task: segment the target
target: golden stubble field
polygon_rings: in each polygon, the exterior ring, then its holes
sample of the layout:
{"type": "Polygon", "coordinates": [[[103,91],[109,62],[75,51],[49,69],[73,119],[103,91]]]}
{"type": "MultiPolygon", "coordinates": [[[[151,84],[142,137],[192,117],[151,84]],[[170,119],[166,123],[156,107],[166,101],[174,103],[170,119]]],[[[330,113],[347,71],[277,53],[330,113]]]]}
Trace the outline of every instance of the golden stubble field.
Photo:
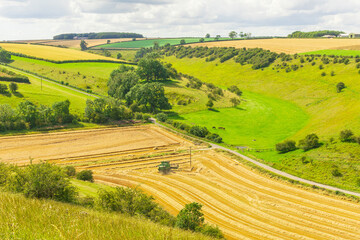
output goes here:
{"type": "Polygon", "coordinates": [[[107,57],[78,50],[66,48],[62,48],[50,46],[27,44],[5,43],[0,43],[0,47],[4,48],[6,50],[11,52],[24,54],[30,56],[40,58],[57,61],[76,60],[104,60],[117,61],[117,59],[107,57]]]}
{"type": "Polygon", "coordinates": [[[92,130],[0,138],[1,145],[0,156],[2,162],[25,164],[29,164],[29,157],[33,158],[33,162],[44,160],[61,165],[73,165],[79,169],[93,169],[97,181],[116,186],[139,187],[149,194],[153,195],[160,204],[173,214],[177,214],[185,204],[195,201],[203,204],[204,215],[207,221],[220,227],[228,239],[360,239],[360,204],[306,190],[265,176],[233,159],[227,155],[190,142],[154,126],[141,126],[121,128],[92,130]],[[180,168],[167,175],[159,174],[156,167],[163,159],[179,164],[180,168]],[[193,150],[191,168],[189,161],[189,149],[190,145],[193,150]]]}
{"type": "MultiPolygon", "coordinates": [[[[191,44],[188,45],[194,47],[200,46],[215,47],[227,47],[244,48],[242,47],[251,48],[261,48],[269,50],[274,52],[281,53],[293,54],[326,49],[352,49],[360,45],[360,39],[347,39],[342,38],[336,39],[300,39],[284,38],[286,39],[278,38],[272,39],[265,39],[243,40],[228,41],[210,42],[191,44]]],[[[355,49],[358,50],[359,48],[355,49]]]]}

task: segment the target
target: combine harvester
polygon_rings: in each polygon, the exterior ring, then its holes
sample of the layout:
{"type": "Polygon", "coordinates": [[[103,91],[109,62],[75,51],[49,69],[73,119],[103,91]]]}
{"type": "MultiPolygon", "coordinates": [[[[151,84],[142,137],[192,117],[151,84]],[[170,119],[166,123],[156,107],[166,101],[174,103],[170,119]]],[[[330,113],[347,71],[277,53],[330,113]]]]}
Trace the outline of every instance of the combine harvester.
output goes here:
{"type": "Polygon", "coordinates": [[[168,161],[162,161],[160,165],[158,167],[158,171],[163,174],[168,174],[171,170],[172,169],[178,169],[179,167],[179,165],[177,164],[170,164],[170,162],[168,161]]]}

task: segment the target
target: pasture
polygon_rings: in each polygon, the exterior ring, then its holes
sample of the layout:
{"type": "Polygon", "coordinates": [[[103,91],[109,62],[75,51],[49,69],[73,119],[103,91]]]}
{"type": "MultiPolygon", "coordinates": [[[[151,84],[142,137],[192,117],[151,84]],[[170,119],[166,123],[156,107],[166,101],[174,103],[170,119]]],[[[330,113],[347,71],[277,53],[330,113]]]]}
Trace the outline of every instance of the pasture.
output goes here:
{"type": "Polygon", "coordinates": [[[331,56],[329,55],[338,56],[351,56],[355,57],[356,56],[360,56],[360,50],[344,50],[336,49],[334,50],[322,50],[307,52],[299,54],[302,55],[326,55],[331,56]]]}
{"type": "MultiPolygon", "coordinates": [[[[49,41],[44,41],[39,43],[51,46],[64,46],[69,48],[80,49],[80,46],[81,40],[47,40],[49,41]]],[[[133,39],[129,38],[116,38],[118,39],[86,39],[85,42],[88,43],[88,47],[93,47],[99,45],[107,44],[107,41],[110,40],[111,43],[127,41],[131,41],[133,39]]],[[[136,40],[140,40],[142,39],[138,39],[136,40]]]]}
{"type": "MultiPolygon", "coordinates": [[[[115,43],[98,46],[95,48],[103,48],[107,49],[107,48],[111,49],[122,48],[146,48],[153,47],[155,42],[159,42],[159,46],[163,46],[167,44],[168,43],[171,45],[179,45],[181,40],[184,39],[186,43],[194,43],[199,42],[200,38],[189,38],[185,37],[186,38],[164,38],[154,39],[142,40],[123,42],[115,43]]],[[[216,39],[212,38],[204,38],[205,41],[213,41],[216,39]]],[[[227,38],[221,38],[218,40],[230,40],[227,38]]]]}
{"type": "Polygon", "coordinates": [[[358,239],[360,220],[360,206],[355,203],[324,195],[315,191],[309,191],[261,174],[226,155],[210,150],[204,150],[202,146],[195,146],[191,143],[179,137],[154,126],[133,127],[35,135],[2,138],[3,147],[0,151],[0,157],[8,163],[29,164],[28,155],[31,154],[35,161],[47,159],[51,162],[65,166],[72,165],[79,169],[87,169],[94,170],[96,181],[116,186],[139,187],[149,194],[153,195],[158,202],[174,215],[186,204],[195,201],[204,205],[203,209],[205,217],[209,223],[218,225],[228,239],[247,238],[251,239],[284,238],[295,239],[299,238],[334,239],[338,238],[353,239],[358,239]],[[167,175],[158,174],[157,166],[163,159],[179,164],[180,168],[167,175]],[[188,149],[193,146],[192,169],[189,165],[189,156],[188,149]]]}
{"type": "Polygon", "coordinates": [[[275,52],[280,53],[284,53],[291,54],[322,50],[327,49],[335,49],[340,48],[345,49],[349,46],[360,45],[360,39],[343,39],[345,38],[337,39],[304,39],[275,38],[273,39],[260,39],[246,40],[224,41],[203,43],[199,43],[188,45],[194,47],[202,46],[213,47],[220,47],[251,48],[261,48],[275,52]]]}
{"type": "Polygon", "coordinates": [[[70,109],[73,113],[82,114],[84,111],[86,105],[86,101],[89,97],[91,99],[93,98],[84,94],[68,88],[64,88],[54,83],[45,81],[42,82],[42,90],[41,87],[41,80],[30,75],[23,73],[11,68],[6,68],[12,71],[29,77],[31,84],[21,83],[17,83],[19,88],[17,93],[0,94],[0,104],[8,104],[15,108],[20,102],[27,100],[37,104],[51,105],[55,102],[62,101],[69,99],[71,103],[70,109]]]}
{"type": "Polygon", "coordinates": [[[24,54],[28,56],[50,60],[55,61],[80,60],[105,60],[116,61],[116,59],[106,57],[82,51],[71,49],[65,48],[61,48],[50,46],[37,45],[27,44],[1,43],[0,43],[0,47],[4,48],[6,50],[11,52],[24,54]]]}
{"type": "Polygon", "coordinates": [[[20,57],[14,56],[11,58],[15,61],[9,65],[11,65],[23,69],[28,70],[59,81],[63,81],[65,85],[67,82],[71,85],[79,87],[85,89],[90,89],[95,92],[106,95],[107,93],[107,88],[106,84],[111,72],[116,69],[120,66],[120,64],[114,63],[98,63],[94,62],[78,63],[69,63],[57,64],[44,61],[20,57]]]}

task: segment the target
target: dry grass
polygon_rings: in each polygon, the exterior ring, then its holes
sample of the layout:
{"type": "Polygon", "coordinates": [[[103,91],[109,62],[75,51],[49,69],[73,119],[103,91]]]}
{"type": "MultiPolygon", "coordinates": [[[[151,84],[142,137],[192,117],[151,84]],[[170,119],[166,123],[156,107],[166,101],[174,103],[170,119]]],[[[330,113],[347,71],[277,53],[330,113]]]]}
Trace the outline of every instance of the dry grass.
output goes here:
{"type": "MultiPolygon", "coordinates": [[[[258,47],[280,53],[285,52],[283,53],[292,54],[319,50],[326,49],[346,49],[349,47],[356,45],[360,48],[360,39],[261,39],[257,40],[247,40],[225,41],[202,43],[191,44],[188,46],[198,47],[196,46],[219,47],[227,47],[244,48],[242,47],[250,48],[254,48],[258,47]]],[[[357,49],[350,49],[353,50],[359,50],[357,49]]]]}
{"type": "Polygon", "coordinates": [[[25,54],[26,55],[45,59],[58,61],[73,60],[107,60],[116,61],[116,59],[106,57],[98,55],[72,49],[54,47],[50,46],[37,45],[25,44],[1,43],[0,42],[0,46],[5,49],[12,52],[25,54]]]}

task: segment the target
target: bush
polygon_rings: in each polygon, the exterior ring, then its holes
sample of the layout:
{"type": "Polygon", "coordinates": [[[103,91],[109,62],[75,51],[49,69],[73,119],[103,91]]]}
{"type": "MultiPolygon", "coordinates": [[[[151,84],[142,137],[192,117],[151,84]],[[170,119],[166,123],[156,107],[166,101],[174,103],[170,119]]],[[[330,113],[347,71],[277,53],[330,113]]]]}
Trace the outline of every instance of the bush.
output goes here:
{"type": "Polygon", "coordinates": [[[168,117],[167,114],[163,113],[159,113],[156,115],[156,119],[162,122],[165,122],[166,121],[168,117]]]}
{"type": "Polygon", "coordinates": [[[25,174],[25,183],[23,187],[23,192],[27,197],[44,198],[52,199],[65,202],[73,202],[77,195],[76,189],[71,183],[62,169],[58,166],[47,163],[29,165],[25,174]]]}
{"type": "Polygon", "coordinates": [[[339,93],[343,90],[342,89],[346,88],[345,84],[342,82],[340,82],[336,85],[337,93],[339,93]]]}
{"type": "Polygon", "coordinates": [[[175,226],[185,230],[198,231],[199,231],[204,222],[205,219],[204,219],[202,211],[201,212],[202,205],[198,203],[194,202],[193,203],[187,204],[185,206],[179,213],[177,216],[176,222],[175,226]]]}
{"type": "Polygon", "coordinates": [[[76,175],[76,177],[78,180],[87,181],[93,182],[94,181],[93,176],[93,172],[90,170],[83,170],[79,172],[76,175]]]}
{"type": "Polygon", "coordinates": [[[276,144],[276,150],[281,153],[284,153],[296,150],[296,145],[295,141],[289,140],[287,140],[281,143],[276,144]]]}
{"type": "Polygon", "coordinates": [[[320,146],[319,141],[319,139],[317,135],[315,134],[310,134],[306,136],[305,139],[300,140],[299,143],[299,147],[303,149],[305,151],[307,151],[311,149],[316,148],[320,146]]]}
{"type": "Polygon", "coordinates": [[[5,84],[0,84],[0,92],[1,94],[9,92],[8,91],[8,86],[5,84]]]}
{"type": "Polygon", "coordinates": [[[352,131],[348,129],[344,130],[340,132],[339,140],[342,142],[350,142],[354,141],[354,135],[352,131]]]}
{"type": "Polygon", "coordinates": [[[212,141],[217,143],[221,143],[222,142],[222,138],[217,134],[216,133],[212,133],[210,134],[209,134],[205,137],[208,139],[212,141]]]}
{"type": "Polygon", "coordinates": [[[194,126],[190,129],[189,133],[196,136],[204,138],[209,132],[208,131],[206,127],[194,126]]]}
{"type": "Polygon", "coordinates": [[[337,169],[339,168],[336,168],[332,170],[332,175],[335,177],[341,177],[342,175],[342,173],[337,169]]]}
{"type": "Polygon", "coordinates": [[[142,113],[136,112],[135,111],[134,118],[137,120],[142,120],[143,118],[143,117],[142,113]]]}
{"type": "Polygon", "coordinates": [[[242,92],[237,86],[233,85],[234,86],[231,86],[227,89],[231,92],[234,93],[239,96],[243,95],[242,94],[242,92]]]}
{"type": "Polygon", "coordinates": [[[65,166],[64,169],[65,174],[70,177],[74,177],[76,174],[76,170],[74,166],[65,166]]]}
{"type": "Polygon", "coordinates": [[[224,237],[223,233],[221,231],[218,226],[212,226],[208,224],[204,224],[201,230],[201,233],[207,236],[213,237],[214,238],[223,239],[224,237]]]}
{"type": "Polygon", "coordinates": [[[151,115],[147,114],[143,114],[143,120],[148,121],[149,121],[149,120],[151,117],[151,115]]]}

